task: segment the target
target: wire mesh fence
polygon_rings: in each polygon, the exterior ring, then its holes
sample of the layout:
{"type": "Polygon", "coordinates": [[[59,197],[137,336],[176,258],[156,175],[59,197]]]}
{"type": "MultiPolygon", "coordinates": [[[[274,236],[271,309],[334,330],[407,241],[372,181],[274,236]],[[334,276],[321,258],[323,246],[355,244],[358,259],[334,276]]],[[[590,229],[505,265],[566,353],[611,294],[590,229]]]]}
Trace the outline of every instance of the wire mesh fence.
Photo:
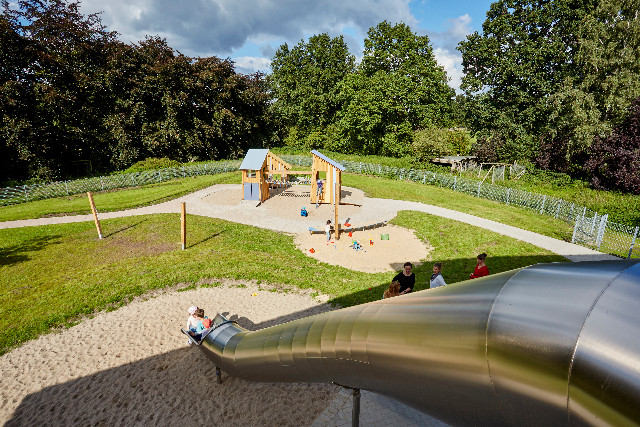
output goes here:
{"type": "MultiPolygon", "coordinates": [[[[609,221],[607,215],[602,215],[585,207],[562,199],[449,174],[420,170],[399,168],[360,162],[340,161],[347,172],[374,175],[393,179],[408,180],[441,187],[478,197],[532,210],[540,214],[556,218],[574,227],[572,242],[617,256],[628,258],[640,258],[640,244],[636,244],[640,237],[639,228],[609,221]]],[[[284,156],[287,162],[303,166],[311,166],[311,159],[303,156],[284,156]]],[[[504,174],[504,167],[494,169],[501,178],[504,174]]],[[[517,174],[522,172],[516,169],[510,173],[517,174]]]]}
{"type": "Polygon", "coordinates": [[[225,161],[198,164],[148,171],[87,178],[82,179],[4,188],[0,188],[0,206],[3,206],[56,197],[78,194],[90,191],[102,191],[121,188],[134,187],[155,183],[165,182],[172,179],[204,175],[209,175],[237,170],[241,161],[225,161]]]}
{"type": "MultiPolygon", "coordinates": [[[[446,188],[477,197],[532,210],[540,214],[553,217],[573,226],[572,242],[617,256],[628,258],[640,258],[640,244],[636,244],[640,237],[639,228],[609,221],[607,215],[602,215],[585,207],[557,198],[480,181],[446,173],[438,173],[424,170],[399,168],[370,163],[346,161],[340,161],[347,172],[379,176],[392,179],[407,180],[446,188]]],[[[175,178],[214,174],[239,170],[240,160],[215,162],[149,171],[57,182],[46,184],[4,188],[0,189],[0,206],[48,198],[82,193],[89,191],[99,191],[136,186],[167,181],[175,178]]],[[[291,164],[309,167],[312,163],[312,157],[298,155],[282,155],[281,158],[291,164]]]]}

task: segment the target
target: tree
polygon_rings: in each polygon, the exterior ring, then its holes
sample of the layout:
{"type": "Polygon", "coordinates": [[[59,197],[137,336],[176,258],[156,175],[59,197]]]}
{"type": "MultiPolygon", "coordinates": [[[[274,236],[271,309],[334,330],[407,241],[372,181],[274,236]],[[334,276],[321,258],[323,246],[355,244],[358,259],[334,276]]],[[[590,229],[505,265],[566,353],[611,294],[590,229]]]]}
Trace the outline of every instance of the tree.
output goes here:
{"type": "Polygon", "coordinates": [[[640,195],[640,97],[637,97],[629,109],[627,117],[621,124],[617,126],[609,137],[596,139],[590,148],[590,158],[586,163],[585,168],[592,173],[591,184],[596,188],[610,190],[620,190],[640,195]]]}
{"type": "Polygon", "coordinates": [[[138,160],[150,157],[164,157],[184,161],[226,158],[240,156],[248,148],[261,146],[269,137],[267,113],[270,98],[262,75],[243,76],[235,73],[233,62],[214,57],[191,59],[173,50],[163,38],[148,38],[135,46],[123,46],[109,67],[108,80],[111,90],[118,95],[118,102],[105,120],[105,125],[109,130],[114,141],[112,154],[114,166],[125,167],[138,160]]]}
{"type": "Polygon", "coordinates": [[[503,153],[517,153],[519,158],[526,159],[535,155],[539,138],[551,112],[546,100],[551,94],[556,93],[566,77],[580,74],[575,58],[579,44],[577,34],[583,18],[596,7],[597,0],[554,0],[548,1],[518,0],[499,0],[492,4],[483,25],[482,34],[475,32],[457,46],[462,53],[464,74],[461,87],[469,99],[467,106],[468,121],[471,129],[482,137],[489,138],[492,133],[509,145],[503,149],[503,153]]]}
{"type": "Polygon", "coordinates": [[[303,139],[316,130],[325,130],[334,120],[335,115],[340,106],[337,101],[337,93],[338,83],[354,69],[355,59],[349,50],[342,36],[331,38],[325,33],[310,37],[306,44],[303,40],[291,50],[285,42],[278,50],[271,62],[272,72],[268,80],[275,101],[273,107],[276,115],[280,117],[285,127],[295,128],[295,133],[303,139]]]}
{"type": "Polygon", "coordinates": [[[640,87],[636,84],[640,78],[640,20],[636,2],[625,0],[602,0],[594,12],[584,17],[579,34],[579,47],[576,59],[580,73],[567,77],[557,92],[549,97],[548,102],[552,109],[537,164],[546,168],[566,172],[581,173],[582,165],[593,140],[605,138],[626,116],[628,107],[640,94],[640,87]]]}
{"type": "Polygon", "coordinates": [[[8,148],[18,153],[20,159],[30,166],[30,175],[46,178],[56,177],[74,161],[87,159],[96,162],[100,160],[100,156],[95,156],[93,147],[101,148],[93,139],[99,139],[99,124],[103,109],[110,105],[109,96],[102,88],[100,76],[104,65],[105,54],[115,42],[115,34],[105,31],[96,13],[86,17],[79,13],[79,3],[66,3],[61,0],[20,0],[15,8],[4,0],[2,17],[3,29],[25,52],[20,58],[16,57],[20,67],[13,67],[11,73],[3,75],[0,106],[3,117],[0,131],[8,148]]]}
{"type": "Polygon", "coordinates": [[[429,37],[415,35],[407,25],[402,23],[393,26],[384,21],[368,31],[363,59],[356,73],[346,76],[340,88],[340,101],[343,106],[336,126],[340,139],[334,142],[340,149],[365,154],[378,154],[398,156],[406,155],[409,151],[414,131],[434,125],[448,124],[451,120],[454,91],[447,84],[448,80],[445,71],[435,60],[429,37]]]}

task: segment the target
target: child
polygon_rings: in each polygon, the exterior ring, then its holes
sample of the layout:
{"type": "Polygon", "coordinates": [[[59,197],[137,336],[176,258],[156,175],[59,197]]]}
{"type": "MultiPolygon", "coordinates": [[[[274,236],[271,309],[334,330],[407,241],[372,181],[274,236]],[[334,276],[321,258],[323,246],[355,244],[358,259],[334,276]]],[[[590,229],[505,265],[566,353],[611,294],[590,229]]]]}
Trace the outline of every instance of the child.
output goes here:
{"type": "Polygon", "coordinates": [[[388,289],[384,291],[383,295],[383,299],[385,299],[390,298],[395,296],[399,296],[400,284],[400,283],[396,281],[392,281],[388,289]]]}
{"type": "Polygon", "coordinates": [[[441,274],[442,263],[435,263],[433,267],[433,273],[430,280],[430,289],[431,289],[442,286],[446,286],[446,283],[443,278],[441,274]]]}
{"type": "Polygon", "coordinates": [[[322,193],[323,185],[323,181],[320,179],[318,179],[317,182],[317,190],[316,197],[317,195],[316,204],[316,209],[317,209],[319,204],[320,196],[322,193]]]}
{"type": "Polygon", "coordinates": [[[200,341],[203,333],[207,328],[204,323],[206,320],[210,328],[211,324],[208,318],[206,318],[204,314],[204,310],[199,308],[195,311],[194,316],[197,322],[195,326],[189,330],[189,334],[193,337],[198,341],[200,341]]]}
{"type": "Polygon", "coordinates": [[[326,226],[325,227],[325,231],[327,239],[327,243],[328,245],[330,241],[331,225],[331,220],[327,220],[326,226]]]}
{"type": "Polygon", "coordinates": [[[198,307],[196,306],[192,306],[188,308],[188,311],[189,315],[186,326],[186,330],[188,331],[195,327],[197,323],[197,321],[194,315],[198,309],[198,307]]]}

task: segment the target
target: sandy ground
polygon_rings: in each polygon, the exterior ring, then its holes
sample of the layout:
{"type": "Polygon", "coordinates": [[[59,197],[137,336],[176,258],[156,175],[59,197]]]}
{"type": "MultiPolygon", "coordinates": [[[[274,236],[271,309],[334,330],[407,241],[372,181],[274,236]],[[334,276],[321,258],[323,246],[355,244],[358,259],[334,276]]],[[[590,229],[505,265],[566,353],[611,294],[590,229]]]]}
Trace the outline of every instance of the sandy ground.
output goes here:
{"type": "Polygon", "coordinates": [[[427,258],[431,248],[420,241],[411,230],[391,225],[353,232],[350,238],[345,232],[338,241],[333,236],[328,244],[324,234],[317,234],[303,233],[296,236],[296,246],[307,255],[329,264],[338,265],[355,270],[373,273],[386,271],[391,272],[401,270],[406,261],[412,262],[415,266],[421,264],[420,260],[427,258]],[[354,240],[362,247],[356,251],[353,247],[354,240]],[[390,240],[382,240],[381,235],[387,234],[390,240]]]}
{"type": "Polygon", "coordinates": [[[44,336],[0,357],[0,423],[7,425],[99,425],[103,426],[124,425],[198,426],[203,425],[243,426],[264,425],[301,426],[310,425],[332,400],[337,392],[336,386],[315,384],[283,384],[251,383],[223,375],[223,384],[217,385],[214,368],[197,347],[186,345],[186,338],[179,331],[186,319],[186,308],[196,303],[210,314],[220,311],[246,328],[255,330],[330,310],[328,305],[299,292],[277,293],[262,289],[253,284],[243,287],[230,283],[220,287],[157,294],[147,300],[141,299],[115,311],[100,314],[69,329],[44,336]]]}
{"type": "MultiPolygon", "coordinates": [[[[293,186],[286,189],[271,189],[271,197],[257,207],[246,206],[246,215],[252,215],[259,220],[258,213],[267,215],[271,225],[286,231],[286,226],[273,223],[278,222],[290,225],[290,233],[295,235],[296,247],[308,256],[312,257],[322,262],[364,272],[389,272],[401,270],[404,263],[409,261],[416,265],[428,258],[431,247],[416,237],[413,231],[387,224],[352,232],[352,236],[342,232],[339,239],[335,239],[335,232],[328,244],[324,233],[312,234],[308,232],[309,226],[323,231],[327,220],[335,221],[334,205],[322,204],[317,207],[309,203],[309,186],[293,186]],[[354,250],[352,246],[354,241],[358,242],[363,250],[354,250]],[[300,210],[305,207],[309,217],[301,217],[300,210]],[[382,240],[381,235],[387,234],[390,240],[382,240]],[[306,231],[295,233],[301,229],[306,231]]],[[[360,190],[343,187],[341,200],[343,204],[339,206],[339,220],[343,229],[345,223],[349,223],[351,227],[372,226],[381,222],[384,218],[376,218],[365,205],[365,194],[360,190]]],[[[242,202],[241,187],[225,188],[210,194],[201,200],[205,203],[218,206],[235,206],[242,202]]]]}

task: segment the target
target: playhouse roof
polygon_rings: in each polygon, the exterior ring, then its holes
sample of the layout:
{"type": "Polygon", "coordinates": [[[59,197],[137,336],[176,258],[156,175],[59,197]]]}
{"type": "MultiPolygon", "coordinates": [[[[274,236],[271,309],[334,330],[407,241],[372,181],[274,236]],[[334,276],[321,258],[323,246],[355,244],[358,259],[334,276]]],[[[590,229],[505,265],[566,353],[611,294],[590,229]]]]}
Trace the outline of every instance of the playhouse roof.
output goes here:
{"type": "Polygon", "coordinates": [[[268,149],[249,149],[246,154],[241,165],[240,164],[239,170],[260,170],[262,167],[269,151],[268,149]]]}
{"type": "Polygon", "coordinates": [[[312,150],[311,153],[317,156],[328,163],[337,168],[341,171],[345,170],[344,166],[325,156],[316,150],[312,150]]]}

